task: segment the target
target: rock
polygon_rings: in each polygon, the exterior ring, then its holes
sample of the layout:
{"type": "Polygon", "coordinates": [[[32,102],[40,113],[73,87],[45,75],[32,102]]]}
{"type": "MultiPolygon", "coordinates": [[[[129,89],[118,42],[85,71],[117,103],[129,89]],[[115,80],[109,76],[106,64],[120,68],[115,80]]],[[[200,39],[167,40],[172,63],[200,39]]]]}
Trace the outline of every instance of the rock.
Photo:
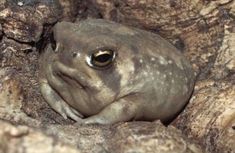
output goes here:
{"type": "Polygon", "coordinates": [[[67,152],[72,153],[80,153],[80,151],[76,150],[77,149],[71,146],[67,145],[66,145],[58,141],[52,137],[50,137],[40,132],[26,126],[15,126],[5,122],[1,121],[0,122],[0,138],[1,136],[0,143],[0,153],[24,153],[49,153],[54,152],[59,153],[63,153],[67,152]]]}
{"type": "Polygon", "coordinates": [[[201,153],[202,151],[200,147],[196,145],[191,141],[184,137],[180,131],[175,128],[171,126],[166,128],[159,122],[130,122],[126,123],[121,123],[113,125],[108,125],[104,126],[100,125],[85,125],[76,127],[72,126],[50,125],[46,127],[47,134],[59,136],[57,137],[66,143],[76,146],[83,152],[104,152],[123,153],[134,152],[143,153],[147,152],[166,153],[201,153]]]}
{"type": "Polygon", "coordinates": [[[0,12],[0,19],[2,23],[3,30],[5,35],[9,38],[15,39],[17,41],[30,43],[31,42],[35,42],[39,41],[43,31],[43,25],[46,24],[51,24],[57,21],[59,13],[59,6],[40,4],[37,5],[33,7],[29,6],[23,6],[11,5],[0,12]]]}
{"type": "Polygon", "coordinates": [[[190,142],[189,140],[185,141],[180,132],[175,129],[176,128],[170,127],[167,128],[158,123],[152,124],[148,123],[144,124],[140,123],[134,123],[132,124],[123,124],[118,127],[114,131],[114,136],[110,143],[112,143],[108,146],[113,150],[117,149],[121,152],[152,152],[167,153],[174,152],[197,153],[202,152],[199,148],[198,146],[188,143],[190,142]]]}
{"type": "Polygon", "coordinates": [[[39,125],[39,123],[38,121],[31,118],[27,115],[20,109],[22,109],[23,93],[19,80],[13,77],[12,76],[13,70],[7,69],[1,69],[0,72],[0,119],[2,119],[21,124],[33,125],[34,126],[39,125]]]}
{"type": "Polygon", "coordinates": [[[27,126],[16,126],[0,120],[0,153],[10,153],[17,152],[32,153],[50,153],[52,152],[63,153],[67,152],[72,153],[88,152],[92,153],[103,152],[126,153],[131,152],[145,153],[145,152],[168,153],[202,153],[202,150],[196,145],[190,142],[184,137],[182,135],[179,131],[172,127],[166,128],[158,122],[153,123],[135,122],[116,125],[107,127],[94,125],[80,127],[68,126],[58,126],[52,125],[47,127],[48,129],[43,130],[48,132],[46,134],[39,130],[34,129],[27,126]]]}
{"type": "Polygon", "coordinates": [[[9,39],[5,37],[4,36],[0,43],[0,51],[1,49],[0,56],[0,66],[3,67],[15,66],[22,67],[24,66],[24,61],[26,60],[25,55],[25,53],[29,52],[33,50],[35,50],[35,48],[27,44],[23,44],[15,41],[11,39],[9,39]]]}
{"type": "Polygon", "coordinates": [[[225,35],[221,46],[218,52],[218,54],[216,58],[215,63],[212,70],[212,75],[217,79],[222,79],[234,73],[235,71],[235,50],[234,52],[235,44],[235,34],[234,23],[230,23],[225,26],[225,35]]]}
{"type": "Polygon", "coordinates": [[[83,0],[59,0],[59,2],[63,11],[61,12],[63,12],[61,16],[61,20],[66,21],[73,21],[75,20],[77,15],[79,12],[79,10],[78,9],[81,4],[81,1],[83,0]]]}
{"type": "Polygon", "coordinates": [[[234,99],[235,95],[235,91],[234,80],[220,81],[215,81],[211,79],[201,81],[196,84],[195,91],[191,100],[185,111],[181,114],[175,124],[176,124],[178,128],[191,137],[196,139],[206,148],[208,152],[231,152],[235,151],[235,132],[234,128],[235,122],[235,103],[234,99]]]}
{"type": "MultiPolygon", "coordinates": [[[[209,73],[206,75],[202,73],[200,77],[201,80],[196,83],[195,90],[189,104],[184,111],[178,118],[175,125],[185,133],[191,137],[193,137],[198,141],[205,147],[208,152],[235,152],[235,134],[234,129],[235,119],[235,106],[234,95],[235,97],[234,74],[234,54],[234,22],[230,20],[226,20],[230,18],[229,14],[234,14],[231,10],[228,12],[226,17],[224,16],[225,21],[223,25],[224,32],[223,40],[219,46],[214,58],[207,67],[209,73]]],[[[223,6],[229,9],[234,7],[235,1],[228,5],[228,1],[219,1],[217,2],[208,2],[207,7],[204,7],[201,13],[207,16],[211,16],[211,12],[216,12],[219,10],[218,5],[225,5],[223,6]]]]}

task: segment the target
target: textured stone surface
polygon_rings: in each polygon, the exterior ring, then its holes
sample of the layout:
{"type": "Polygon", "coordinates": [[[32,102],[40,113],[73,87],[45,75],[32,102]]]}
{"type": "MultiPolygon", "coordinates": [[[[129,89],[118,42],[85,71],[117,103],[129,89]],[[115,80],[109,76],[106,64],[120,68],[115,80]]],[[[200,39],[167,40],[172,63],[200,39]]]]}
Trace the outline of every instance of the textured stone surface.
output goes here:
{"type": "Polygon", "coordinates": [[[77,153],[81,152],[86,153],[108,152],[121,153],[135,152],[142,153],[150,152],[163,153],[202,153],[201,149],[197,146],[186,140],[179,131],[172,127],[167,128],[158,123],[135,123],[135,122],[116,125],[117,126],[86,126],[82,127],[66,126],[59,126],[51,125],[43,130],[50,134],[46,134],[40,130],[36,130],[26,126],[16,126],[0,120],[0,153],[49,153],[54,152],[63,153],[67,152],[72,153],[77,153]]]}
{"type": "Polygon", "coordinates": [[[131,122],[127,123],[123,123],[117,124],[111,126],[91,125],[85,125],[77,127],[69,126],[57,126],[51,125],[46,128],[47,133],[55,135],[59,138],[65,142],[70,144],[75,145],[83,152],[105,152],[124,153],[133,152],[144,153],[148,152],[165,153],[201,153],[202,151],[199,147],[184,137],[180,131],[173,127],[166,128],[159,122],[131,122]]]}
{"type": "Polygon", "coordinates": [[[8,120],[9,121],[20,124],[25,124],[29,125],[38,126],[39,125],[39,121],[35,120],[36,119],[31,118],[20,109],[22,109],[23,101],[24,100],[22,87],[20,83],[20,79],[14,77],[14,70],[5,68],[2,68],[0,71],[0,119],[8,120]]]}
{"type": "Polygon", "coordinates": [[[54,152],[59,153],[63,153],[67,152],[72,153],[81,153],[76,148],[68,145],[66,145],[58,141],[52,137],[50,137],[38,131],[32,129],[26,126],[14,126],[8,123],[1,121],[0,122],[0,138],[1,136],[0,143],[0,153],[50,153],[54,152]]]}
{"type": "Polygon", "coordinates": [[[218,49],[218,54],[216,58],[215,63],[212,70],[212,75],[217,79],[222,79],[232,74],[234,74],[235,70],[235,50],[234,52],[235,46],[235,28],[234,30],[235,25],[234,22],[232,22],[225,25],[224,30],[225,33],[224,38],[219,50],[218,49]]]}
{"type": "MultiPolygon", "coordinates": [[[[201,78],[205,77],[206,78],[197,82],[193,96],[189,104],[181,115],[177,120],[176,125],[191,137],[198,140],[205,147],[208,152],[235,152],[235,132],[234,128],[235,120],[235,95],[234,91],[235,88],[234,83],[235,73],[234,64],[235,59],[234,57],[235,53],[234,24],[233,20],[228,20],[223,24],[224,34],[223,40],[215,55],[215,59],[207,66],[210,71],[211,72],[207,75],[202,74],[201,78]]],[[[218,3],[224,4],[228,1],[220,1],[216,2],[207,3],[209,8],[204,7],[204,13],[209,14],[218,10],[218,3]]],[[[229,1],[230,3],[225,6],[230,9],[227,15],[227,19],[232,17],[234,14],[233,10],[235,7],[235,1],[229,1]]]]}
{"type": "Polygon", "coordinates": [[[214,152],[235,151],[235,146],[234,148],[235,140],[235,132],[234,128],[235,122],[235,91],[234,80],[220,81],[216,81],[209,79],[197,83],[194,94],[190,102],[185,111],[181,115],[176,125],[181,129],[188,135],[193,138],[199,140],[202,145],[210,152],[214,152]]]}
{"type": "Polygon", "coordinates": [[[65,20],[70,21],[75,19],[77,12],[79,1],[73,0],[64,1],[60,0],[25,0],[19,1],[13,0],[9,0],[6,2],[1,0],[0,7],[0,21],[2,24],[3,30],[6,36],[15,40],[26,43],[37,42],[43,37],[43,27],[45,31],[48,25],[54,24],[57,20],[65,20]]]}
{"type": "Polygon", "coordinates": [[[40,3],[34,6],[34,7],[26,5],[24,6],[14,5],[10,3],[8,4],[6,8],[1,11],[0,12],[0,19],[2,23],[3,30],[5,34],[8,38],[11,38],[21,42],[35,42],[39,41],[43,31],[43,25],[47,23],[47,24],[55,22],[57,20],[59,13],[59,5],[53,6],[55,5],[48,5],[41,3],[43,4],[40,3]]]}
{"type": "Polygon", "coordinates": [[[73,21],[75,20],[77,15],[79,12],[79,7],[82,0],[58,0],[61,6],[62,11],[62,15],[60,17],[61,20],[66,21],[73,21]]]}

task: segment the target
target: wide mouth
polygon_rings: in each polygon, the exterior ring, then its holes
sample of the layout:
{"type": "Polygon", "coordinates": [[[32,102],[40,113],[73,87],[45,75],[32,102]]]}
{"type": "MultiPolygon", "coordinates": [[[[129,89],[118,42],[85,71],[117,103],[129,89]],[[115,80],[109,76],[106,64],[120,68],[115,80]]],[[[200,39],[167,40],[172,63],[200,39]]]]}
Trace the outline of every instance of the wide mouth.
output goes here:
{"type": "Polygon", "coordinates": [[[64,73],[61,73],[61,72],[57,74],[59,78],[60,77],[63,81],[64,83],[70,85],[68,86],[74,87],[80,89],[84,89],[87,87],[81,83],[82,82],[77,79],[73,78],[73,77],[68,75],[64,73]]]}

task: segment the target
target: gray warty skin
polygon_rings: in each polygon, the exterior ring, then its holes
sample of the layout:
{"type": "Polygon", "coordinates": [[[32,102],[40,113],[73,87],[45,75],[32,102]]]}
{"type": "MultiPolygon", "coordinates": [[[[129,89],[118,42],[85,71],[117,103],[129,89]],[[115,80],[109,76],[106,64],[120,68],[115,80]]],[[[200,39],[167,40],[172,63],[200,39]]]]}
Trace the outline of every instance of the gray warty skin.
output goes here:
{"type": "Polygon", "coordinates": [[[56,24],[54,28],[54,38],[55,42],[48,45],[41,57],[40,62],[40,82],[42,94],[48,104],[57,112],[65,118],[69,117],[79,123],[88,124],[93,123],[106,124],[110,124],[123,121],[138,120],[157,120],[166,121],[175,117],[187,103],[194,87],[195,74],[188,60],[172,45],[158,35],[149,32],[108,21],[99,19],[89,19],[77,23],[61,22],[56,24]]]}

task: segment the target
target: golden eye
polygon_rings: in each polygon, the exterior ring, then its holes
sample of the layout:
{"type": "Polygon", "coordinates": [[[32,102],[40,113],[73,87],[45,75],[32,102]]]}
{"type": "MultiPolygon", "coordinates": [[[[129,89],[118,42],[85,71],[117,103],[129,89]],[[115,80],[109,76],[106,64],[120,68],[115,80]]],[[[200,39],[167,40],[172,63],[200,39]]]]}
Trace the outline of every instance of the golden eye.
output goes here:
{"type": "Polygon", "coordinates": [[[94,53],[89,57],[87,61],[88,65],[93,66],[91,67],[96,67],[101,68],[109,66],[113,61],[115,57],[115,55],[114,51],[110,50],[98,50],[98,51],[94,53]]]}

